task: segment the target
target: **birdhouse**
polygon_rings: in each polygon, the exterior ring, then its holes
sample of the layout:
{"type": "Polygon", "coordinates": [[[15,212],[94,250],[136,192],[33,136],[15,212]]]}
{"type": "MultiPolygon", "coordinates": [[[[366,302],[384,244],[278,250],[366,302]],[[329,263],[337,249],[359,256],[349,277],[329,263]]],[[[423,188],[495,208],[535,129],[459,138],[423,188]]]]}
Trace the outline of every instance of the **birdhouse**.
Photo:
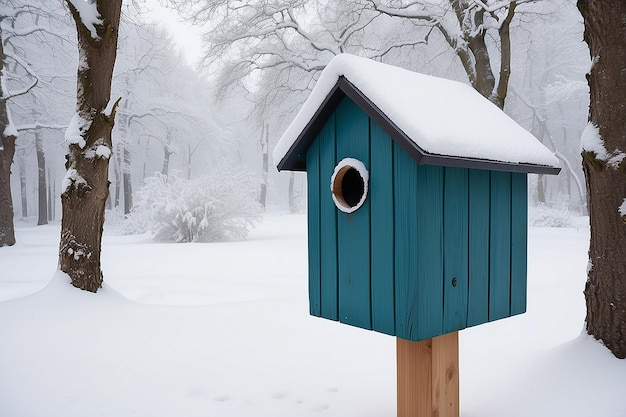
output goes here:
{"type": "Polygon", "coordinates": [[[557,174],[559,161],[540,142],[472,88],[460,83],[428,76],[354,56],[340,55],[326,67],[307,102],[281,139],[273,154],[280,170],[306,170],[308,190],[309,288],[310,314],[413,341],[422,340],[525,312],[526,302],[527,210],[527,173],[557,174]]]}
{"type": "Polygon", "coordinates": [[[527,173],[558,174],[558,161],[551,152],[492,103],[465,84],[423,75],[351,55],[340,55],[332,60],[322,73],[311,94],[275,148],[273,156],[279,170],[307,171],[309,283],[310,314],[366,329],[397,336],[398,417],[421,416],[459,417],[458,356],[458,330],[522,313],[526,310],[527,215],[527,173]]]}

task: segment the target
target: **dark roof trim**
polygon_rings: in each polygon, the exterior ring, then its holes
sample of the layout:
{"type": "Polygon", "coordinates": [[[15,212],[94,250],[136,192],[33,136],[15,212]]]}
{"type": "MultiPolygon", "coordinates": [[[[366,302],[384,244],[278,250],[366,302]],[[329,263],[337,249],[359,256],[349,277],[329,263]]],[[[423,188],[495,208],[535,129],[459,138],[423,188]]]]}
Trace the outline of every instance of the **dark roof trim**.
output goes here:
{"type": "Polygon", "coordinates": [[[357,88],[344,77],[340,76],[338,80],[291,147],[277,166],[278,170],[306,171],[306,152],[342,99],[347,96],[352,100],[419,164],[444,166],[512,172],[546,174],[558,174],[561,168],[530,164],[501,162],[481,159],[469,158],[432,154],[423,150],[400,129],[373,103],[357,88]]]}
{"type": "Polygon", "coordinates": [[[335,110],[345,95],[340,89],[341,81],[346,78],[342,76],[332,88],[320,106],[279,163],[276,165],[279,171],[283,170],[306,171],[306,152],[330,116],[335,110]]]}

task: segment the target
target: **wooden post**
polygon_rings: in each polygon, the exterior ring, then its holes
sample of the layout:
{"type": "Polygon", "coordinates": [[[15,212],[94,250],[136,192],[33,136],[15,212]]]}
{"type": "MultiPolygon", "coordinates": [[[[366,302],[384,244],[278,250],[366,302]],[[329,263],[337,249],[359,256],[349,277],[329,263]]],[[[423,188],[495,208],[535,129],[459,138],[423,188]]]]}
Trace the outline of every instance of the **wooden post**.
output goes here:
{"type": "Polygon", "coordinates": [[[418,342],[397,338],[397,417],[459,417],[459,377],[458,354],[458,331],[418,342]]]}

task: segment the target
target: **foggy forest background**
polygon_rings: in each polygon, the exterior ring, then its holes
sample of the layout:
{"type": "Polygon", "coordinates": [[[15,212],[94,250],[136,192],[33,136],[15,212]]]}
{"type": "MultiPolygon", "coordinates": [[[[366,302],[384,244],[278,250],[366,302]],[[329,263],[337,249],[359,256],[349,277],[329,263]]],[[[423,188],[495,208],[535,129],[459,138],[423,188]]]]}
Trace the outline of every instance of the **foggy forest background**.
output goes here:
{"type": "MultiPolygon", "coordinates": [[[[238,2],[163,0],[174,15],[196,25],[202,35],[203,54],[195,59],[186,58],[163,24],[151,23],[150,3],[128,2],[124,7],[111,97],[122,97],[114,126],[107,222],[121,223],[131,212],[164,197],[164,193],[203,187],[218,201],[227,200],[242,213],[253,215],[272,209],[305,211],[306,175],[277,172],[270,152],[312,89],[321,70],[336,55],[345,51],[416,71],[469,83],[468,71],[445,29],[455,15],[446,1],[412,10],[401,3],[355,0],[345,2],[292,0],[279,2],[253,0],[238,2]]],[[[502,2],[509,6],[498,8],[498,2],[480,16],[467,14],[471,24],[457,29],[481,31],[489,53],[487,60],[498,81],[502,49],[500,28],[503,21],[510,16],[511,70],[503,110],[557,154],[563,168],[559,176],[528,176],[532,221],[566,222],[569,214],[586,214],[584,180],[580,160],[580,136],[587,123],[589,93],[585,75],[590,67],[589,52],[582,38],[583,21],[572,0],[502,2]],[[513,4],[515,13],[508,15],[513,4]]],[[[64,2],[54,0],[27,7],[19,15],[11,11],[28,4],[20,0],[10,0],[0,8],[1,51],[5,69],[3,90],[14,94],[6,103],[18,135],[11,179],[12,193],[16,222],[38,222],[59,221],[61,210],[60,193],[65,172],[66,143],[63,135],[75,111],[77,53],[75,28],[64,2]]],[[[124,227],[141,233],[145,219],[136,217],[124,227]]]]}

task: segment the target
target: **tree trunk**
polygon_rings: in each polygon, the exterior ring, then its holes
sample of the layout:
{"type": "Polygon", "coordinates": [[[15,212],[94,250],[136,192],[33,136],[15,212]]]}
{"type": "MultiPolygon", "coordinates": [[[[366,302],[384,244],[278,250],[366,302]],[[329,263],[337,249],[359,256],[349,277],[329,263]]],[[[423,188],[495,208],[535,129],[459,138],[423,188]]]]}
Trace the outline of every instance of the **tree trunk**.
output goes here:
{"type": "Polygon", "coordinates": [[[169,170],[169,163],[170,157],[172,153],[168,148],[167,145],[164,145],[164,157],[161,174],[166,175],[167,175],[169,170]]]}
{"type": "Polygon", "coordinates": [[[502,109],[504,109],[505,100],[508,93],[508,88],[511,71],[511,52],[510,29],[510,25],[515,13],[517,2],[513,1],[509,6],[506,18],[503,21],[499,30],[500,44],[500,67],[498,83],[493,96],[491,98],[492,102],[502,109]]]}
{"type": "MultiPolygon", "coordinates": [[[[144,163],[142,169],[142,182],[147,176],[147,159],[148,158],[144,159],[144,163]]],[[[150,148],[149,150],[150,141],[147,140],[146,143],[145,154],[148,155],[149,155],[150,148]]]]}
{"type": "Polygon", "coordinates": [[[47,213],[47,218],[51,221],[55,221],[54,206],[54,199],[55,193],[52,186],[54,182],[54,180],[51,175],[49,168],[48,170],[47,176],[48,180],[48,184],[47,213]]]}
{"type": "Polygon", "coordinates": [[[164,157],[161,174],[168,175],[169,169],[169,164],[170,158],[173,152],[171,147],[172,141],[172,134],[170,129],[168,127],[166,137],[166,141],[162,142],[164,153],[164,157]]]}
{"type": "Polygon", "coordinates": [[[130,153],[127,146],[124,146],[123,151],[123,178],[124,200],[124,213],[125,215],[129,214],[133,206],[132,197],[131,167],[130,165],[131,161],[130,153]]]}
{"type": "Polygon", "coordinates": [[[121,192],[120,190],[122,185],[121,174],[123,168],[122,163],[121,152],[122,146],[118,143],[116,147],[116,154],[114,168],[115,186],[113,207],[115,208],[119,207],[120,203],[120,198],[121,192]]]}
{"type": "Polygon", "coordinates": [[[619,358],[626,358],[626,215],[626,164],[619,155],[626,150],[626,118],[623,113],[626,106],[626,4],[623,0],[578,0],[578,7],[583,17],[585,25],[584,38],[589,47],[593,65],[588,76],[590,91],[589,129],[597,129],[608,155],[599,155],[593,151],[583,149],[583,165],[587,186],[587,195],[591,229],[588,275],[585,291],[587,309],[586,324],[587,332],[599,339],[619,358]]]}
{"type": "Polygon", "coordinates": [[[269,155],[268,156],[269,128],[269,124],[265,123],[265,128],[262,134],[261,139],[262,160],[263,170],[262,175],[261,190],[259,198],[259,202],[264,210],[266,208],[268,177],[269,155]]]}
{"type": "Polygon", "coordinates": [[[21,215],[22,219],[28,218],[28,202],[27,189],[25,152],[23,148],[17,152],[17,163],[19,175],[20,190],[21,210],[21,215]]]}
{"type": "MultiPolygon", "coordinates": [[[[11,191],[10,177],[12,164],[15,151],[15,146],[16,136],[6,129],[10,123],[7,102],[3,97],[8,96],[8,92],[4,90],[5,84],[0,82],[0,247],[5,246],[11,246],[15,244],[15,236],[13,219],[14,215],[11,191]]],[[[0,29],[0,79],[4,78],[4,61],[5,57],[3,47],[2,32],[0,29]]]]}
{"type": "Polygon", "coordinates": [[[288,199],[290,211],[290,213],[294,214],[297,213],[297,206],[296,202],[294,189],[295,183],[295,174],[296,173],[292,172],[290,174],[288,190],[288,199]]]}
{"type": "MultiPolygon", "coordinates": [[[[8,136],[2,135],[2,147],[0,147],[0,247],[5,246],[12,246],[16,242],[15,238],[13,218],[14,214],[12,200],[10,180],[11,166],[15,149],[16,136],[8,136]]],[[[4,131],[5,125],[2,120],[2,110],[0,107],[0,131],[4,131]]],[[[0,105],[5,102],[0,100],[0,105]]]]}
{"type": "MultiPolygon", "coordinates": [[[[126,215],[130,213],[133,204],[132,199],[131,165],[131,158],[129,149],[128,136],[130,119],[128,113],[129,101],[124,99],[119,117],[119,126],[118,130],[119,134],[119,143],[118,150],[121,151],[122,157],[117,159],[120,162],[118,170],[121,174],[122,185],[123,189],[124,207],[124,214],[126,215]]],[[[128,78],[126,78],[126,87],[124,91],[128,91],[131,89],[128,78]]],[[[119,203],[119,184],[116,189],[117,196],[117,200],[119,203]]],[[[119,173],[116,173],[116,180],[119,180],[119,173]]]]}
{"type": "MultiPolygon", "coordinates": [[[[474,57],[474,68],[476,76],[475,81],[472,85],[482,95],[498,105],[502,102],[502,108],[504,100],[495,100],[494,87],[495,89],[495,77],[493,73],[489,51],[485,42],[486,31],[482,30],[470,36],[468,41],[468,45],[474,57]]],[[[474,14],[475,24],[476,27],[481,27],[483,23],[484,11],[480,10],[474,14]]]]}
{"type": "Polygon", "coordinates": [[[34,134],[35,136],[35,144],[38,169],[38,220],[37,225],[43,225],[48,224],[47,207],[47,189],[45,155],[41,133],[36,130],[34,134]]]}
{"type": "Polygon", "coordinates": [[[538,174],[537,179],[537,202],[540,203],[544,203],[546,202],[544,185],[544,181],[543,174],[538,174]]]}
{"type": "Polygon", "coordinates": [[[199,145],[195,147],[196,148],[192,151],[191,141],[190,143],[190,140],[187,144],[188,146],[187,167],[187,179],[191,181],[192,173],[192,159],[193,153],[197,150],[199,145]]]}
{"type": "Polygon", "coordinates": [[[67,171],[62,192],[62,215],[61,236],[59,252],[59,265],[61,270],[69,275],[73,286],[81,289],[95,292],[101,287],[103,279],[100,264],[101,243],[104,220],[105,205],[108,195],[108,170],[112,147],[111,136],[117,104],[109,107],[112,75],[116,57],[118,31],[122,0],[97,0],[93,5],[98,10],[102,23],[94,26],[98,37],[93,37],[89,28],[84,25],[78,12],[73,6],[71,0],[66,1],[76,23],[78,35],[78,48],[81,63],[78,68],[77,103],[77,118],[82,121],[83,127],[80,131],[81,140],[69,144],[66,166],[67,171]]]}
{"type": "Polygon", "coordinates": [[[446,40],[458,56],[471,84],[479,93],[503,110],[507,92],[510,73],[510,62],[511,56],[509,27],[514,16],[517,3],[513,1],[507,10],[507,16],[502,22],[498,32],[500,39],[500,78],[497,85],[492,66],[492,60],[486,42],[486,30],[475,30],[483,25],[485,10],[480,8],[471,14],[470,9],[474,6],[472,2],[463,2],[456,0],[448,0],[451,7],[454,11],[459,22],[460,27],[467,41],[467,48],[458,47],[456,37],[446,31],[442,25],[436,24],[446,40]]]}

